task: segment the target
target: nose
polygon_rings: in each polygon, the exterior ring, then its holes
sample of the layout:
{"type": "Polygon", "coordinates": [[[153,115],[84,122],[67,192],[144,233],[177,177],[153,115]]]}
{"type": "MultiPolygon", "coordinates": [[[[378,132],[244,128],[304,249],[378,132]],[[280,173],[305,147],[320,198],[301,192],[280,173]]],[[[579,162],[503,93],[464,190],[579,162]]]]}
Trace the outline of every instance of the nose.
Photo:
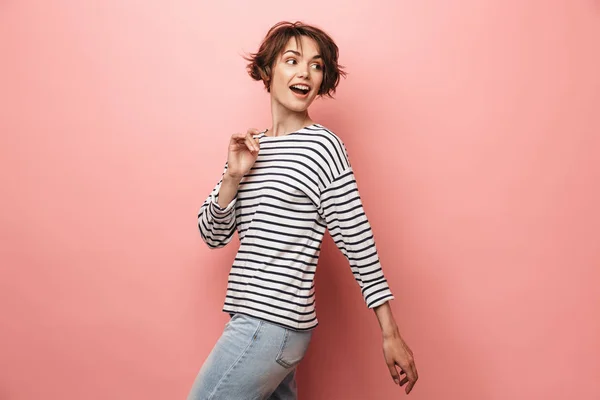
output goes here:
{"type": "Polygon", "coordinates": [[[304,79],[308,79],[309,78],[309,74],[308,67],[309,66],[303,65],[303,67],[300,67],[298,72],[297,74],[298,78],[304,79]]]}

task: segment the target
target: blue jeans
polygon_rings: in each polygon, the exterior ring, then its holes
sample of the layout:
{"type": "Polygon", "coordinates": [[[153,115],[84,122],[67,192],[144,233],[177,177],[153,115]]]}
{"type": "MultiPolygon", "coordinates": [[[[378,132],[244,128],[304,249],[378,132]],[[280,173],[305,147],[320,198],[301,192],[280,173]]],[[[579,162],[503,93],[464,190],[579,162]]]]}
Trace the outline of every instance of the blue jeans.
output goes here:
{"type": "Polygon", "coordinates": [[[251,317],[236,313],[226,325],[223,333],[203,365],[188,396],[188,400],[297,400],[297,392],[295,376],[295,369],[304,356],[312,335],[312,331],[296,331],[251,317]]]}

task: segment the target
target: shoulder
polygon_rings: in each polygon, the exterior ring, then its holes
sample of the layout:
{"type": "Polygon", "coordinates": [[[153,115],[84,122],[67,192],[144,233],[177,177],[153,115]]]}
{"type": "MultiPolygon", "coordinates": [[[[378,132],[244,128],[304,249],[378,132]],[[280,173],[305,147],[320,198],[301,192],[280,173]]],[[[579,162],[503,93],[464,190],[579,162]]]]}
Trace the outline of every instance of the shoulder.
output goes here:
{"type": "Polygon", "coordinates": [[[304,129],[309,132],[313,138],[333,142],[343,144],[342,139],[331,129],[321,124],[316,123],[312,125],[305,128],[304,129]]]}
{"type": "Polygon", "coordinates": [[[304,129],[310,133],[311,139],[320,143],[324,149],[333,152],[337,153],[344,158],[347,158],[347,153],[346,148],[343,141],[341,137],[337,135],[334,131],[325,126],[321,124],[314,124],[304,129]]]}
{"type": "Polygon", "coordinates": [[[349,168],[351,167],[349,157],[343,140],[335,133],[330,129],[323,125],[319,124],[314,124],[304,129],[309,133],[311,141],[317,144],[313,147],[321,154],[321,158],[326,161],[331,178],[334,179],[349,168]]]}

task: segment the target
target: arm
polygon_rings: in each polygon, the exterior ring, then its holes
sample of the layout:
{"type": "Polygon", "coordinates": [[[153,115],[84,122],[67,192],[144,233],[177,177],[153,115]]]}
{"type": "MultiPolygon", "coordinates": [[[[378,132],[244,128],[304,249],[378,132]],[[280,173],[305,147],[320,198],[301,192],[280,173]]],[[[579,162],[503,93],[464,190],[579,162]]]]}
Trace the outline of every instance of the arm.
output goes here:
{"type": "Polygon", "coordinates": [[[218,205],[222,208],[226,208],[227,206],[236,196],[239,184],[242,179],[232,177],[225,171],[220,189],[218,199],[218,205]]]}
{"type": "Polygon", "coordinates": [[[409,382],[405,393],[410,393],[418,377],[411,351],[401,337],[389,303],[394,297],[389,287],[380,264],[372,231],[362,205],[356,181],[352,169],[348,166],[321,194],[321,201],[320,210],[335,243],[349,261],[353,273],[362,290],[363,295],[368,307],[373,309],[378,319],[382,332],[384,357],[390,373],[397,385],[402,386],[409,382]],[[406,374],[402,381],[395,365],[401,367],[401,374],[406,374]]]}
{"type": "Polygon", "coordinates": [[[236,228],[235,209],[237,190],[242,178],[250,170],[257,158],[260,147],[258,139],[252,138],[258,131],[254,129],[249,129],[246,134],[235,134],[231,136],[228,151],[228,161],[223,172],[222,178],[213,190],[202,206],[198,214],[198,225],[202,238],[211,249],[223,247],[231,241],[236,228]]]}
{"type": "Polygon", "coordinates": [[[344,171],[327,186],[321,193],[319,212],[325,221],[332,238],[340,250],[348,260],[354,277],[361,289],[367,307],[374,308],[394,298],[383,272],[378,255],[374,238],[369,222],[363,208],[356,181],[351,167],[347,167],[344,171]]]}
{"type": "Polygon", "coordinates": [[[228,172],[228,166],[226,165],[221,179],[203,204],[198,214],[198,226],[202,238],[209,248],[214,249],[223,247],[231,241],[236,228],[235,217],[235,208],[237,188],[239,180],[230,178],[228,172]]]}

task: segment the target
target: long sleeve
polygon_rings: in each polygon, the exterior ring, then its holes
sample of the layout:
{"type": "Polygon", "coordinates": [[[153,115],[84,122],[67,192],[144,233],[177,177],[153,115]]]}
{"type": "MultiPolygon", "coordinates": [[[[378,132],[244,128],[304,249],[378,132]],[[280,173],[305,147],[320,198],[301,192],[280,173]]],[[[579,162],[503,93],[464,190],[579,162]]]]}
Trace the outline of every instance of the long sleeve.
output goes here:
{"type": "Polygon", "coordinates": [[[349,261],[352,272],[361,289],[367,307],[374,308],[394,298],[391,292],[381,266],[370,224],[364,211],[357,184],[352,168],[349,166],[321,192],[319,212],[325,221],[331,236],[337,246],[349,261]]]}
{"type": "Polygon", "coordinates": [[[204,242],[212,249],[223,247],[230,242],[236,229],[235,210],[235,205],[237,200],[237,196],[224,208],[220,207],[218,203],[218,197],[224,174],[227,170],[227,163],[221,178],[201,207],[198,214],[198,225],[201,236],[204,242]]]}

